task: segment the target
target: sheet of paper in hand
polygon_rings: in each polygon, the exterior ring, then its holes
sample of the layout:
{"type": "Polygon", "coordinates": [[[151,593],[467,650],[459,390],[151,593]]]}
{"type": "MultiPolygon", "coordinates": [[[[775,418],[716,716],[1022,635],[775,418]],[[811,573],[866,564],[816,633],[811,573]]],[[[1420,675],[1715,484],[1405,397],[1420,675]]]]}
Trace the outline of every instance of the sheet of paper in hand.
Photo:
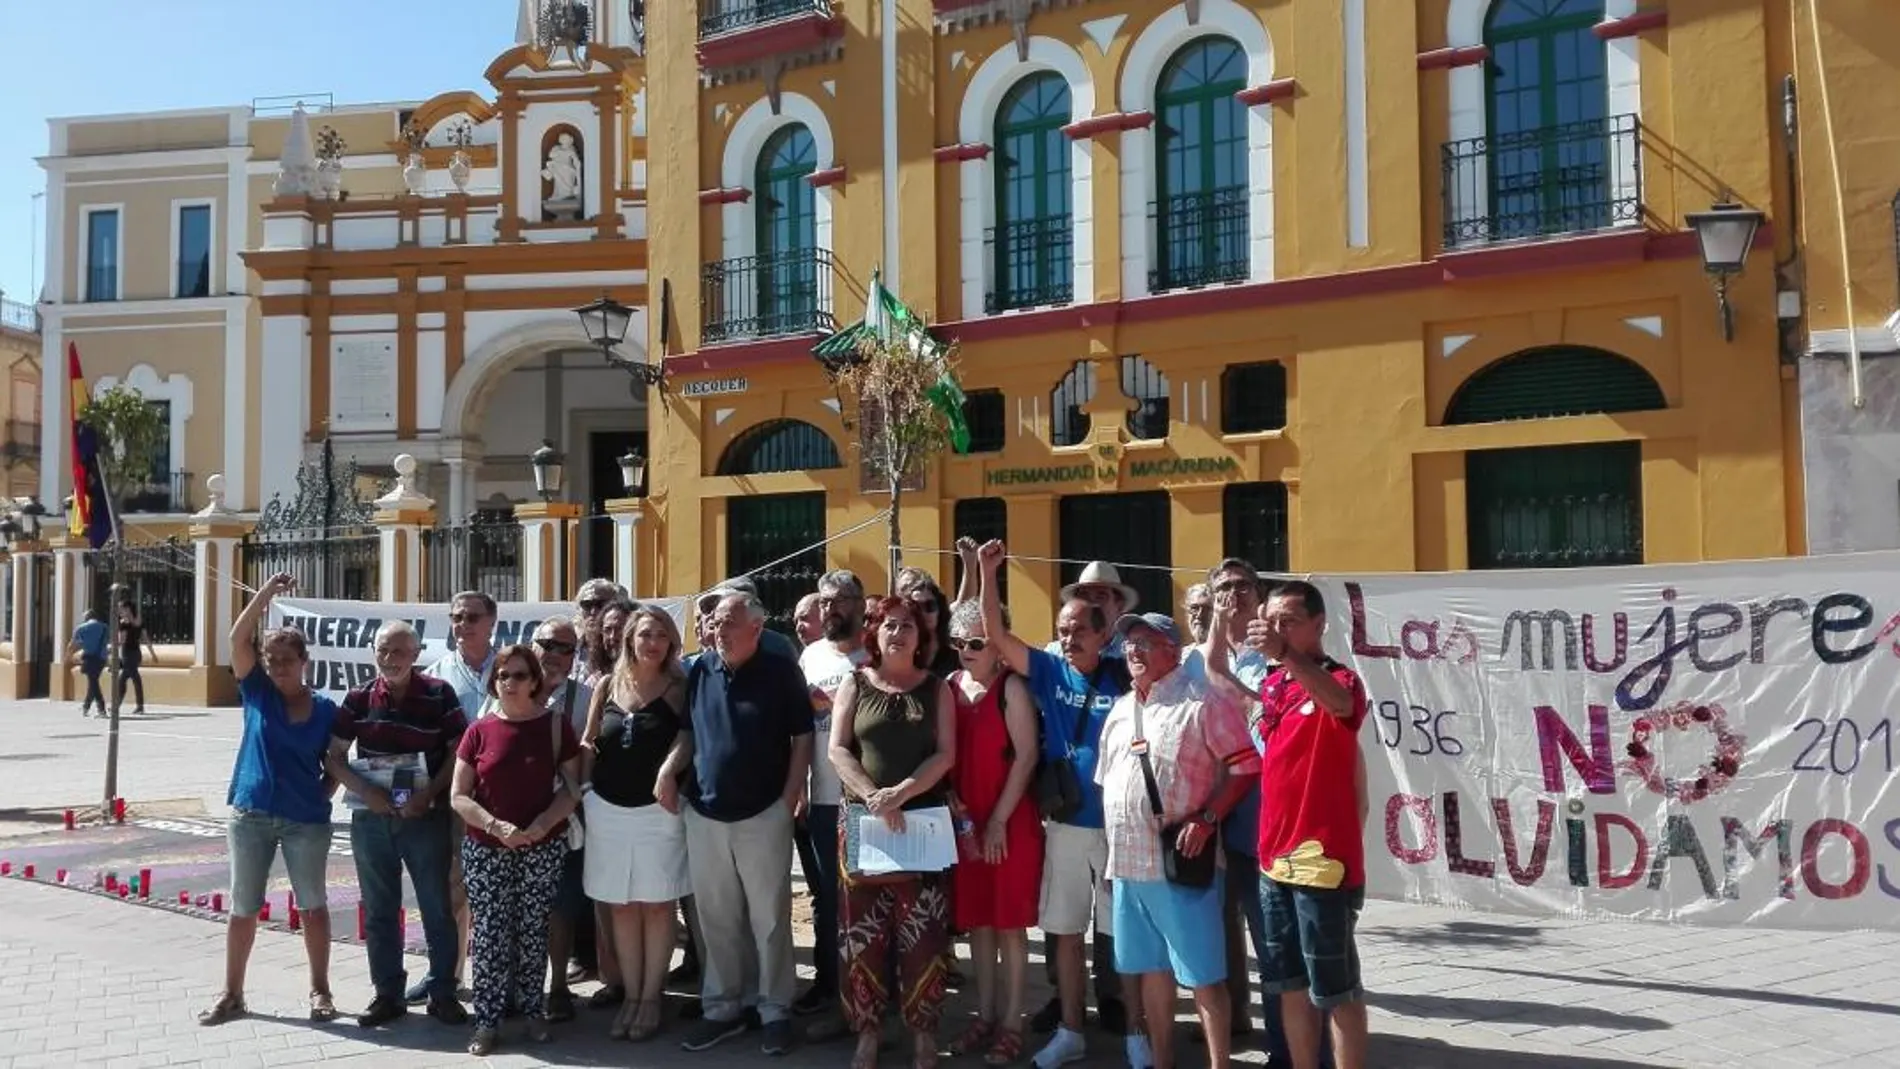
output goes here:
{"type": "MultiPolygon", "coordinates": [[[[394,806],[400,807],[407,803],[412,791],[427,783],[428,777],[425,760],[422,754],[403,754],[384,756],[354,758],[348,764],[359,776],[386,789],[394,806]]],[[[352,791],[346,791],[344,801],[346,806],[353,810],[363,810],[368,808],[363,798],[352,791]]]]}
{"type": "Polygon", "coordinates": [[[850,873],[869,876],[911,872],[940,872],[953,866],[957,859],[954,823],[948,808],[941,806],[904,811],[905,831],[894,832],[862,804],[850,803],[845,810],[846,868],[850,873]]]}

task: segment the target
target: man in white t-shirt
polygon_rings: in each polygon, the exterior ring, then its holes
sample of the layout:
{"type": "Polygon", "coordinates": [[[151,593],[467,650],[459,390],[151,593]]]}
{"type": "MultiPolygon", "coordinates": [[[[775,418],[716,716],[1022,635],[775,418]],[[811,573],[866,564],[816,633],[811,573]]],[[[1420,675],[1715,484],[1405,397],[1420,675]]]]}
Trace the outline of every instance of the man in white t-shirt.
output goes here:
{"type": "Polygon", "coordinates": [[[863,643],[865,600],[862,583],[852,571],[841,569],[823,575],[816,590],[823,629],[822,637],[803,650],[798,661],[812,697],[814,713],[814,741],[808,801],[804,818],[795,836],[801,866],[813,898],[815,937],[815,980],[809,989],[793,1003],[794,1014],[806,1015],[824,1012],[835,1002],[839,992],[838,903],[838,817],[842,794],[840,779],[828,756],[832,702],[841,683],[868,659],[863,643]]]}

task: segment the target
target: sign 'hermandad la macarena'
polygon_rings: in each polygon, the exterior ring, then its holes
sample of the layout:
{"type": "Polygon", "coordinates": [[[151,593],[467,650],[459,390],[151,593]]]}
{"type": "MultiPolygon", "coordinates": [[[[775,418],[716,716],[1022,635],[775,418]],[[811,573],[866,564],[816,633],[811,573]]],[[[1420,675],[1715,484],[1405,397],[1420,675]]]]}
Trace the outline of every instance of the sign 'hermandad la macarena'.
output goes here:
{"type": "Polygon", "coordinates": [[[1732,564],[1320,579],[1332,622],[1329,644],[1365,681],[1371,705],[1362,743],[1369,760],[1368,886],[1419,900],[1530,914],[1579,913],[1716,924],[1826,929],[1893,928],[1900,895],[1900,816],[1889,800],[1900,749],[1893,722],[1900,705],[1900,552],[1732,564]]]}

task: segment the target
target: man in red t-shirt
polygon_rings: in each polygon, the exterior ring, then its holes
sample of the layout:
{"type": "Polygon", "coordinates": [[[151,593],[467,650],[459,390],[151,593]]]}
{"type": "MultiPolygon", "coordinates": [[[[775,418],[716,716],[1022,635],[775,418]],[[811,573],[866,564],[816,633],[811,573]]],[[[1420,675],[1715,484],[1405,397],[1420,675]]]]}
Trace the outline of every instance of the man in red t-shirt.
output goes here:
{"type": "Polygon", "coordinates": [[[1319,1069],[1322,1013],[1329,1010],[1337,1069],[1363,1069],[1369,1032],[1354,931],[1364,897],[1365,872],[1358,732],[1367,715],[1367,697],[1358,676],[1323,653],[1325,613],[1322,595],[1310,583],[1294,580],[1278,586],[1249,627],[1249,642],[1279,665],[1262,683],[1259,734],[1264,741],[1258,857],[1263,871],[1261,890],[1266,924],[1265,953],[1260,965],[1266,991],[1280,992],[1286,1035],[1294,1069],[1319,1069]]]}

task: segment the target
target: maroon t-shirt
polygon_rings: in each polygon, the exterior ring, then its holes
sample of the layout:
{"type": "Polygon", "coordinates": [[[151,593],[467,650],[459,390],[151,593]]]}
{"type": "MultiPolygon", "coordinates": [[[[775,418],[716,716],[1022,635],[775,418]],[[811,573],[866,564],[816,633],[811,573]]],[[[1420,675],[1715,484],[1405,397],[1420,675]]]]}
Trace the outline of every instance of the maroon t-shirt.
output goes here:
{"type": "MultiPolygon", "coordinates": [[[[547,714],[521,722],[498,716],[482,716],[464,732],[457,750],[457,757],[473,765],[476,773],[472,796],[492,817],[524,829],[546,810],[553,801],[559,774],[558,765],[578,755],[578,739],[565,717],[557,717],[561,740],[558,760],[553,752],[553,738],[547,714]]],[[[487,845],[501,845],[498,840],[471,824],[467,829],[468,836],[487,845]]],[[[550,831],[550,837],[565,833],[564,821],[550,831]]]]}

